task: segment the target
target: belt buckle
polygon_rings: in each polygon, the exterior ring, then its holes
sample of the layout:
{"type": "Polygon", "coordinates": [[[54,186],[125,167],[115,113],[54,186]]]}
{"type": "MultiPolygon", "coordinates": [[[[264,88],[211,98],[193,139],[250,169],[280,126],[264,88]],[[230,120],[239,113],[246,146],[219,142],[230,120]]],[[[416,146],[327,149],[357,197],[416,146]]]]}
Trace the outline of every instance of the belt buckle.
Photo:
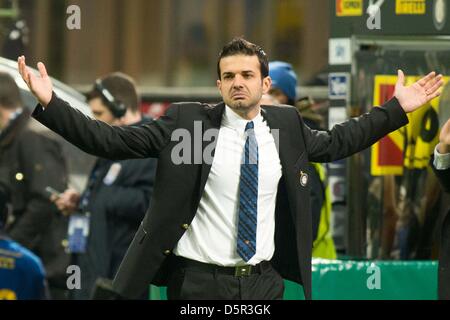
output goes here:
{"type": "Polygon", "coordinates": [[[252,271],[252,266],[250,265],[246,265],[244,266],[239,266],[235,267],[235,277],[239,277],[250,276],[252,271]]]}

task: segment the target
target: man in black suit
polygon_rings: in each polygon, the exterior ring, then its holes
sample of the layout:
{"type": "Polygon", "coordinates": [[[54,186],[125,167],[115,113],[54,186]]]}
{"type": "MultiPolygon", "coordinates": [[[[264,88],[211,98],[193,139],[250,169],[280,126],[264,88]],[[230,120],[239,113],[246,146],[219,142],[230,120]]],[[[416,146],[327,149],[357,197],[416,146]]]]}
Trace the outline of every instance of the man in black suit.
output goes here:
{"type": "Polygon", "coordinates": [[[366,148],[390,132],[408,123],[406,112],[411,112],[440,94],[438,90],[442,85],[442,76],[431,73],[411,86],[404,87],[404,74],[400,71],[394,98],[381,107],[374,108],[367,114],[334,127],[331,131],[321,132],[309,129],[293,107],[261,107],[260,98],[270,89],[271,80],[268,74],[268,60],[262,48],[240,38],[236,38],[225,46],[219,56],[217,85],[224,102],[214,106],[197,103],[173,104],[162,118],[149,124],[137,127],[112,127],[85,117],[55,95],[43,63],[38,63],[40,77],[35,76],[26,68],[24,56],[19,58],[19,69],[25,81],[41,103],[33,113],[36,119],[85,151],[106,158],[114,159],[152,157],[159,159],[155,185],[150,207],[120,267],[114,282],[114,288],[120,295],[131,298],[135,297],[151,283],[168,286],[169,299],[281,299],[283,294],[283,278],[302,284],[307,299],[311,299],[311,268],[312,232],[309,196],[309,181],[305,171],[308,161],[325,162],[343,158],[366,148]]]}
{"type": "MultiPolygon", "coordinates": [[[[438,293],[439,299],[446,300],[450,300],[450,214],[448,211],[444,218],[441,231],[440,254],[438,275],[438,293]]],[[[440,137],[440,141],[435,150],[433,165],[434,171],[445,191],[450,193],[450,120],[448,120],[441,130],[440,137]]]]}

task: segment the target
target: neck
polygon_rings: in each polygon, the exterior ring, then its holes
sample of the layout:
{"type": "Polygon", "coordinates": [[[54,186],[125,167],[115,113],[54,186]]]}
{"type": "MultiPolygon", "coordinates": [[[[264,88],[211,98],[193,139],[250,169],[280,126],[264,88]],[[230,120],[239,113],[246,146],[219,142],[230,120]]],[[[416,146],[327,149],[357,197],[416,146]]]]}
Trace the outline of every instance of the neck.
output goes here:
{"type": "Polygon", "coordinates": [[[237,114],[242,118],[248,120],[253,120],[260,112],[260,105],[257,105],[251,108],[241,109],[239,109],[231,108],[231,110],[237,114]]]}
{"type": "Polygon", "coordinates": [[[142,120],[142,116],[140,112],[127,112],[124,117],[121,118],[121,121],[122,125],[131,125],[136,123],[142,120]]]}
{"type": "Polygon", "coordinates": [[[8,124],[10,120],[11,116],[12,113],[16,111],[15,110],[5,109],[0,107],[0,129],[1,129],[5,128],[8,124]]]}

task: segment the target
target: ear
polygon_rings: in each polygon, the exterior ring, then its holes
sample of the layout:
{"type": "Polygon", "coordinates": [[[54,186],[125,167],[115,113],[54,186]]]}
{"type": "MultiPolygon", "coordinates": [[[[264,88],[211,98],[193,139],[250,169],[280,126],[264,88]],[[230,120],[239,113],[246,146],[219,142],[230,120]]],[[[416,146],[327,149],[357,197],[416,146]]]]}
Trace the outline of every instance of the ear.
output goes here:
{"type": "Polygon", "coordinates": [[[271,76],[268,76],[263,79],[263,94],[267,94],[269,91],[272,85],[272,81],[270,77],[271,76]]]}
{"type": "Polygon", "coordinates": [[[217,80],[216,83],[216,85],[218,89],[221,96],[222,96],[222,94],[221,89],[222,85],[220,80],[217,80]]]}

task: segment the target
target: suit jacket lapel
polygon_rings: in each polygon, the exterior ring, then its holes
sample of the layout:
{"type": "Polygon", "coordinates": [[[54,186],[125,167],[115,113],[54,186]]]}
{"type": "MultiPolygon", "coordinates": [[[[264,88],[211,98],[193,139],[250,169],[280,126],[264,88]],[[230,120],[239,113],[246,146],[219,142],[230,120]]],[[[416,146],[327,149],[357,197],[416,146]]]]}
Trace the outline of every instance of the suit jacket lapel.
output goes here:
{"type": "MultiPolygon", "coordinates": [[[[215,129],[220,130],[220,127],[223,113],[225,108],[225,104],[223,102],[219,104],[211,107],[207,111],[207,115],[210,121],[204,121],[202,128],[202,137],[208,129],[215,129]]],[[[202,156],[202,163],[200,183],[200,197],[201,197],[208,177],[211,169],[212,161],[205,161],[205,157],[202,156]]],[[[202,153],[206,147],[212,143],[213,147],[212,155],[214,158],[216,143],[217,145],[217,140],[218,136],[216,136],[213,142],[202,139],[202,153]]]]}
{"type": "Polygon", "coordinates": [[[293,140],[288,133],[295,134],[295,130],[289,131],[289,124],[282,117],[283,112],[277,112],[278,107],[263,106],[262,109],[262,116],[267,122],[275,141],[279,153],[280,161],[282,168],[282,172],[290,205],[290,212],[294,220],[296,219],[296,206],[295,208],[296,198],[295,189],[289,188],[292,184],[293,179],[295,179],[295,173],[292,169],[297,159],[297,155],[295,151],[299,149],[299,146],[291,146],[293,140]]]}
{"type": "Polygon", "coordinates": [[[265,106],[261,108],[263,118],[267,123],[269,127],[274,138],[277,149],[279,154],[280,160],[282,166],[283,174],[285,174],[285,166],[288,160],[288,148],[286,147],[289,141],[289,137],[287,133],[286,129],[283,125],[282,120],[276,112],[274,112],[276,107],[265,107],[265,106]]]}

